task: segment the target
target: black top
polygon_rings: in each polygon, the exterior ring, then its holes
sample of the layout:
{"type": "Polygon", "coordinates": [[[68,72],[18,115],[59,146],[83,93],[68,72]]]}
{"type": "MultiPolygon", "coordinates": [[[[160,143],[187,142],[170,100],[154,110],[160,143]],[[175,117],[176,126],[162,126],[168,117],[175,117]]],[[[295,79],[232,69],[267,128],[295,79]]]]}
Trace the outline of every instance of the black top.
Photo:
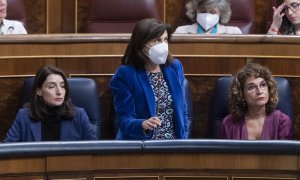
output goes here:
{"type": "Polygon", "coordinates": [[[42,141],[59,141],[60,139],[60,118],[57,114],[57,108],[54,108],[51,107],[47,108],[50,113],[50,115],[45,119],[41,121],[41,127],[42,141]]]}

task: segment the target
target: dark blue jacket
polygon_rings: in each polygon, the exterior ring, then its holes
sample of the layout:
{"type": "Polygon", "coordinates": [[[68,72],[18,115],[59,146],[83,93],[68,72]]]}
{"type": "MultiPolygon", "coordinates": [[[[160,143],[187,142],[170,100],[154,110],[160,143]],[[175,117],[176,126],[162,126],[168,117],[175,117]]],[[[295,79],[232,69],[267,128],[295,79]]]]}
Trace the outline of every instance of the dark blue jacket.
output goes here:
{"type": "MultiPolygon", "coordinates": [[[[152,132],[146,135],[142,127],[142,122],[151,117],[155,116],[155,101],[154,94],[149,81],[147,73],[145,70],[139,70],[130,65],[119,67],[109,83],[114,97],[114,103],[119,130],[116,139],[135,140],[151,139],[152,132]]],[[[184,88],[184,74],[182,65],[179,60],[175,60],[171,65],[160,65],[165,79],[168,84],[170,92],[172,96],[174,108],[174,121],[176,138],[180,139],[184,139],[188,138],[189,123],[187,117],[187,111],[184,88]]]]}
{"type": "MultiPolygon", "coordinates": [[[[28,108],[21,108],[18,112],[15,120],[8,132],[3,142],[26,142],[41,141],[41,121],[33,121],[30,117],[30,113],[28,108]]],[[[89,120],[87,115],[84,109],[80,108],[75,108],[75,116],[71,119],[66,120],[64,119],[61,120],[60,131],[60,140],[63,141],[86,140],[96,140],[96,135],[91,123],[89,120]]]]}

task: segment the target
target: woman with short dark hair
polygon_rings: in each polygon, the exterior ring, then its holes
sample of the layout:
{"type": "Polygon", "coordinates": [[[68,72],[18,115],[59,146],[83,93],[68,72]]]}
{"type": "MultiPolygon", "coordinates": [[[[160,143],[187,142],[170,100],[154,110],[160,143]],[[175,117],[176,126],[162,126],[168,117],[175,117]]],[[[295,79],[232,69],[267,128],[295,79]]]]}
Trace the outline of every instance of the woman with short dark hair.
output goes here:
{"type": "Polygon", "coordinates": [[[131,38],[121,62],[122,66],[118,68],[111,80],[110,85],[114,98],[114,104],[118,126],[118,130],[117,139],[135,140],[156,139],[183,139],[188,138],[189,123],[187,117],[187,109],[184,88],[184,74],[182,65],[179,60],[173,58],[169,52],[168,45],[171,35],[171,30],[170,26],[155,19],[144,19],[136,24],[132,33],[131,38]]]}

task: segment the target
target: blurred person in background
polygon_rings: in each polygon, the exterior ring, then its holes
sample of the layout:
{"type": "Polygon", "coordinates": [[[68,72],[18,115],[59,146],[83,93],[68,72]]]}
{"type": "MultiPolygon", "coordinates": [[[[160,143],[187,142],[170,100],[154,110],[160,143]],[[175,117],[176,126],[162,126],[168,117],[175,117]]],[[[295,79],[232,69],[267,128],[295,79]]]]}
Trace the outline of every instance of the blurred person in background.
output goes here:
{"type": "Polygon", "coordinates": [[[231,12],[230,3],[226,0],[190,0],[186,5],[187,10],[186,14],[194,24],[190,25],[178,26],[174,33],[199,34],[242,34],[241,30],[237,27],[231,26],[225,26],[229,21],[231,16],[231,12]]]}
{"type": "Polygon", "coordinates": [[[268,34],[274,35],[278,34],[287,35],[300,35],[300,7],[299,9],[300,4],[300,0],[286,0],[281,4],[277,7],[278,8],[273,7],[274,12],[273,15],[273,20],[269,30],[268,29],[268,34]]]}
{"type": "Polygon", "coordinates": [[[27,34],[27,32],[25,28],[21,22],[13,20],[9,20],[5,19],[7,15],[7,0],[0,0],[0,35],[13,34],[27,34]]]}

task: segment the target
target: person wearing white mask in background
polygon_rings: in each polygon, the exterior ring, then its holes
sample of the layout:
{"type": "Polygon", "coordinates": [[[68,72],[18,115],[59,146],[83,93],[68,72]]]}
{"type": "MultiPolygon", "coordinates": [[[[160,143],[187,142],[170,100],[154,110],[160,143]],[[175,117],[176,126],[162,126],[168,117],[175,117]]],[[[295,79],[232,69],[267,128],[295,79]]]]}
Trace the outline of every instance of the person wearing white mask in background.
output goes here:
{"type": "Polygon", "coordinates": [[[125,140],[170,139],[184,139],[188,138],[189,126],[187,115],[187,110],[184,87],[184,74],[183,67],[179,60],[173,58],[169,52],[168,45],[171,35],[171,27],[155,19],[144,19],[136,24],[132,33],[131,38],[121,62],[122,65],[116,71],[110,82],[110,86],[114,99],[114,105],[118,128],[116,139],[125,140]]]}
{"type": "Polygon", "coordinates": [[[18,21],[10,20],[5,19],[7,15],[7,0],[0,0],[0,35],[13,34],[27,34],[27,32],[22,23],[18,21]]]}
{"type": "Polygon", "coordinates": [[[230,3],[226,0],[190,0],[186,5],[187,10],[186,14],[191,20],[195,24],[190,25],[178,26],[174,33],[200,34],[242,34],[241,30],[237,27],[233,26],[224,26],[230,21],[231,12],[230,3]]]}

